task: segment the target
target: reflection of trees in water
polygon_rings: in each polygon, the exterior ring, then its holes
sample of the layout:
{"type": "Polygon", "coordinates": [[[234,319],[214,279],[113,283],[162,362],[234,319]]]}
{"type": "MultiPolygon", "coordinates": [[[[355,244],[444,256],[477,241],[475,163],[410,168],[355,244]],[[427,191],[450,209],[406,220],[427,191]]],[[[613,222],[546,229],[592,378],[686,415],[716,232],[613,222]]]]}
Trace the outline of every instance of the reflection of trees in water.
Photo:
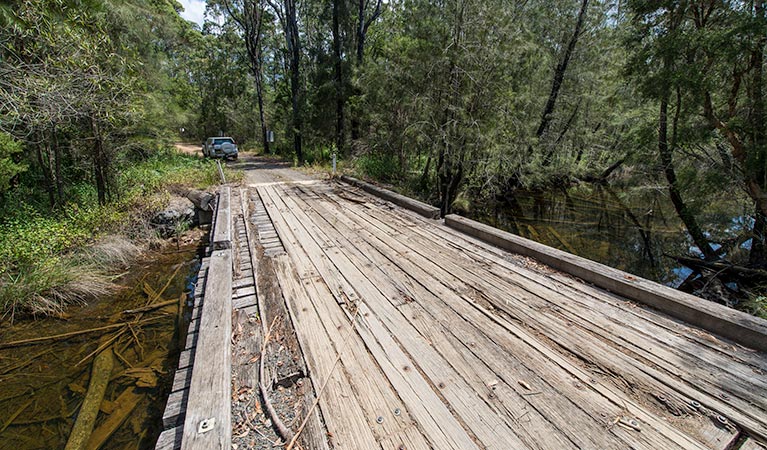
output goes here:
{"type": "MultiPolygon", "coordinates": [[[[506,198],[474,213],[474,217],[521,236],[660,282],[669,282],[677,278],[674,271],[680,266],[670,259],[659,257],[664,254],[689,254],[690,243],[672,211],[664,211],[668,206],[663,192],[652,189],[636,189],[626,193],[609,186],[595,185],[588,187],[531,192],[517,191],[513,197],[506,198]]],[[[717,221],[726,221],[729,216],[722,214],[709,217],[715,228],[717,221]]]]}

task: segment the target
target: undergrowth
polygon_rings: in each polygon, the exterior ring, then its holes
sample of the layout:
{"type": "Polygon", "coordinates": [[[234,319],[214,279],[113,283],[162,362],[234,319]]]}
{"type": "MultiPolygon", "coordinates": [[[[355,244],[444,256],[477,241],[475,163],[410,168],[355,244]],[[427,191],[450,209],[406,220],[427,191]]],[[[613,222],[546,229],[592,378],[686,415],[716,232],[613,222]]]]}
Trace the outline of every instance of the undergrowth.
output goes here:
{"type": "MultiPolygon", "coordinates": [[[[167,150],[159,152],[140,162],[127,164],[118,171],[117,198],[103,206],[97,203],[94,188],[85,184],[71,187],[70,203],[54,212],[43,212],[20,197],[6,203],[6,208],[0,221],[0,316],[11,319],[18,315],[55,314],[70,304],[79,303],[106,294],[113,288],[111,277],[115,270],[126,266],[138,249],[133,243],[151,235],[148,229],[148,220],[165,206],[170,198],[170,192],[176,192],[186,188],[204,189],[218,183],[219,177],[215,162],[167,150]]],[[[227,180],[239,179],[241,174],[226,170],[227,180]]]]}

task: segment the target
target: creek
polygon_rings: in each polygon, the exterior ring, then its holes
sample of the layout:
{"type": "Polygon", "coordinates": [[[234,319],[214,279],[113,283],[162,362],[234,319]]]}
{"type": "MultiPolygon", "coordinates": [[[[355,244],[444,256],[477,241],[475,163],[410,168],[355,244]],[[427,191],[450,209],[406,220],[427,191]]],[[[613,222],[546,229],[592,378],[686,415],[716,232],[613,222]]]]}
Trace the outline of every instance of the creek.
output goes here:
{"type": "MultiPolygon", "coordinates": [[[[535,192],[520,192],[516,194],[517,205],[497,204],[463,214],[469,217],[530,239],[675,288],[685,281],[692,271],[665,255],[694,255],[699,252],[692,244],[668,197],[668,191],[662,187],[635,187],[621,190],[602,186],[583,185],[563,191],[535,192]]],[[[697,216],[701,226],[714,242],[736,241],[750,226],[750,218],[746,210],[747,202],[737,198],[720,196],[717,200],[706,205],[697,216]]],[[[744,256],[750,247],[750,241],[740,241],[729,250],[727,257],[735,260],[744,256]]]]}
{"type": "Polygon", "coordinates": [[[180,247],[167,246],[133,263],[130,272],[115,281],[121,287],[116,293],[81,307],[71,306],[62,317],[20,320],[0,326],[0,450],[64,449],[88,388],[94,356],[104,348],[111,348],[114,354],[114,365],[88,447],[117,450],[152,449],[162,428],[161,418],[178,359],[177,336],[185,331],[184,308],[198,268],[197,243],[180,247]],[[8,343],[41,337],[76,333],[97,328],[101,330],[7,348],[8,343]]]}

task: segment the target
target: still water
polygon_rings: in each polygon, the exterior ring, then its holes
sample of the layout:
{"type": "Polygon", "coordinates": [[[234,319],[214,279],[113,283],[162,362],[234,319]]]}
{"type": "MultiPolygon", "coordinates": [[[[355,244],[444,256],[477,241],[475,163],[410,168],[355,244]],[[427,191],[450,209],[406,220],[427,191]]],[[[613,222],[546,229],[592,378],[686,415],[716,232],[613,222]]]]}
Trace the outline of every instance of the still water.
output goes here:
{"type": "Polygon", "coordinates": [[[193,283],[192,274],[196,274],[196,245],[179,248],[169,246],[156,254],[134,264],[129,273],[116,281],[123,288],[113,295],[81,308],[70,307],[66,317],[18,321],[12,325],[4,324],[0,329],[0,347],[25,339],[75,333],[96,328],[111,327],[104,330],[0,349],[0,450],[64,449],[89,384],[93,356],[103,348],[112,348],[114,355],[114,362],[108,385],[88,448],[131,450],[152,448],[161,430],[161,418],[177,358],[176,339],[179,325],[183,325],[179,312],[193,283]],[[147,308],[147,304],[155,305],[164,304],[162,308],[147,308]],[[138,308],[142,311],[124,313],[138,308]]]}
{"type": "MultiPolygon", "coordinates": [[[[618,190],[607,187],[588,185],[567,190],[539,193],[521,192],[517,194],[518,207],[497,205],[467,213],[469,217],[556,248],[674,287],[682,283],[691,272],[666,255],[695,255],[698,251],[692,244],[668,197],[665,187],[647,187],[618,190]]],[[[702,207],[697,216],[701,226],[715,242],[736,242],[728,252],[728,257],[735,258],[747,252],[749,241],[737,241],[750,219],[747,209],[747,202],[734,195],[723,195],[702,207]]]]}

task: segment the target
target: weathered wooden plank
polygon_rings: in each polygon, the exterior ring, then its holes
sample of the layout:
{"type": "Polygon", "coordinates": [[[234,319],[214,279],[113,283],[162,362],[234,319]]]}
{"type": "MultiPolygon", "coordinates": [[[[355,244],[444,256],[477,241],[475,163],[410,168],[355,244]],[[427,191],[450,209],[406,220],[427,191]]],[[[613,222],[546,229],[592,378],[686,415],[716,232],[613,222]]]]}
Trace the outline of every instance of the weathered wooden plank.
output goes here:
{"type": "Polygon", "coordinates": [[[232,306],[233,310],[238,310],[247,308],[253,306],[257,306],[257,298],[255,294],[247,296],[236,298],[232,300],[232,306]]]}
{"type": "MultiPolygon", "coordinates": [[[[672,378],[662,375],[642,362],[637,364],[608,348],[606,352],[595,351],[595,345],[575,347],[596,363],[601,360],[604,367],[628,368],[612,363],[619,361],[628,362],[635,369],[628,372],[638,374],[636,382],[645,379],[658,380],[679,393],[675,395],[661,388],[651,401],[657,401],[658,392],[663,393],[667,404],[686,409],[689,402],[695,400],[718,411],[712,418],[722,413],[737,423],[742,423],[750,429],[762,429],[751,419],[762,420],[757,416],[752,416],[747,412],[756,408],[765,400],[756,395],[748,398],[747,389],[761,391],[756,386],[758,378],[753,377],[753,372],[748,367],[742,377],[721,377],[722,368],[728,365],[729,361],[722,361],[722,365],[714,364],[707,367],[688,359],[681,367],[684,373],[671,372],[672,378]],[[740,382],[750,384],[744,391],[737,391],[740,382]],[[738,397],[738,393],[747,397],[743,402],[738,397]]],[[[649,337],[632,334],[629,326],[619,323],[603,326],[595,316],[597,309],[604,313],[605,306],[595,305],[581,309],[581,315],[572,316],[572,320],[549,326],[550,330],[563,329],[567,326],[571,327],[567,335],[572,342],[571,335],[579,327],[589,324],[595,328],[603,327],[599,335],[612,340],[613,334],[618,336],[614,345],[626,347],[655,363],[658,370],[667,370],[674,361],[685,360],[680,355],[672,355],[664,349],[664,345],[648,345],[649,337]]],[[[519,301],[503,305],[502,309],[514,305],[515,315],[520,312],[518,305],[527,304],[534,308],[533,314],[525,316],[532,322],[542,322],[547,314],[542,314],[549,306],[544,305],[528,293],[538,291],[541,299],[546,298],[552,301],[551,307],[559,315],[578,302],[562,297],[561,288],[546,292],[540,291],[541,284],[528,284],[518,294],[519,301]]],[[[697,428],[701,436],[713,446],[726,447],[737,438],[737,430],[718,427],[710,420],[702,420],[697,428]]],[[[493,289],[499,289],[496,298],[514,287],[488,275],[488,270],[476,271],[476,279],[489,282],[493,289]]],[[[461,275],[461,279],[471,279],[471,276],[461,275]]],[[[570,346],[566,341],[560,341],[564,347],[570,346]]],[[[448,260],[452,256],[442,255],[448,260]]],[[[461,258],[453,255],[453,260],[461,258]]],[[[460,268],[468,268],[463,263],[460,268]]]]}
{"type": "Polygon", "coordinates": [[[190,384],[191,380],[192,368],[188,367],[183,369],[177,370],[174,375],[174,379],[171,388],[171,392],[177,392],[188,388],[190,384]]]}
{"type": "MultiPolygon", "coordinates": [[[[340,245],[359,267],[365,267],[367,276],[383,294],[403,311],[403,317],[417,328],[420,332],[461,375],[476,393],[488,403],[501,418],[513,426],[525,444],[531,447],[554,448],[566,448],[572,446],[572,442],[525,400],[524,396],[519,395],[497,374],[486,367],[482,359],[470,354],[468,342],[476,343],[478,330],[462,330],[463,342],[448,338],[442,331],[441,320],[432,318],[421,310],[405,310],[404,307],[423,295],[432,295],[416,282],[410,283],[396,273],[397,268],[381,257],[377,250],[358,239],[341,244],[343,240],[354,235],[343,221],[333,219],[327,211],[311,211],[315,205],[301,204],[303,211],[330,236],[336,236],[340,245]],[[525,413],[524,425],[513,419],[525,413]],[[398,301],[405,296],[408,300],[398,301]],[[418,287],[424,291],[415,292],[418,287]],[[406,284],[414,289],[409,289],[406,284]]],[[[563,415],[562,419],[575,425],[578,416],[566,399],[554,400],[547,397],[548,406],[563,415]],[[563,400],[566,407],[560,407],[563,400]]],[[[496,357],[500,349],[496,348],[492,353],[496,357]]],[[[505,365],[512,368],[519,363],[505,365]]],[[[450,319],[451,327],[455,325],[455,321],[450,319]]],[[[587,433],[582,426],[580,432],[587,433]]],[[[297,202],[301,199],[290,198],[297,202]]],[[[592,420],[593,426],[599,425],[592,420]]],[[[599,428],[600,436],[603,429],[599,428]]]]}
{"type": "MultiPolygon", "coordinates": [[[[437,225],[427,221],[420,221],[421,227],[413,228],[413,231],[426,237],[438,245],[452,247],[463,257],[469,255],[481,264],[498,273],[497,266],[551,289],[552,282],[557,283],[552,287],[556,292],[564,288],[573,294],[569,297],[575,300],[592,298],[615,309],[617,315],[623,318],[622,325],[645,330],[649,336],[658,337],[659,332],[672,351],[678,351],[680,356],[708,358],[720,370],[728,371],[732,368],[739,370],[749,366],[767,371],[767,359],[762,352],[757,352],[718,339],[706,331],[690,326],[646,306],[577,280],[570,275],[554,271],[548,271],[542,275],[536,267],[527,268],[524,262],[512,261],[506,251],[454,229],[437,225]],[[695,352],[689,352],[690,345],[697,347],[695,352]]],[[[419,220],[418,216],[408,215],[409,220],[419,220]]],[[[400,214],[389,214],[396,217],[400,214]]]]}
{"type": "Polygon", "coordinates": [[[241,278],[235,280],[233,284],[233,289],[237,289],[242,287],[253,286],[254,284],[254,279],[252,275],[250,275],[245,277],[241,278]]]}
{"type": "MultiPolygon", "coordinates": [[[[449,402],[465,423],[466,428],[471,430],[486,446],[504,448],[510,443],[522,446],[515,434],[506,424],[500,423],[486,404],[466,387],[464,382],[445,361],[441,359],[426,341],[407,327],[383,332],[379,331],[375,335],[379,340],[396,332],[398,344],[392,342],[392,350],[400,345],[408,349],[408,353],[418,355],[418,361],[411,361],[408,357],[403,357],[397,371],[414,372],[413,368],[416,364],[423,369],[435,385],[441,383],[445,384],[440,392],[449,402]]],[[[346,293],[357,292],[356,297],[364,299],[365,303],[358,304],[367,324],[381,330],[381,326],[375,318],[375,314],[383,320],[388,320],[380,312],[367,310],[368,306],[373,307],[383,300],[380,292],[347,260],[343,259],[339,250],[323,240],[324,247],[313,241],[313,235],[303,230],[303,225],[291,215],[290,209],[282,202],[283,198],[271,190],[271,200],[283,206],[277,208],[291,228],[298,231],[297,236],[304,248],[313,248],[309,255],[325,252],[329,255],[339,256],[334,262],[336,268],[330,268],[327,260],[318,257],[312,261],[332,288],[339,286],[338,271],[342,272],[348,286],[346,293]]],[[[427,404],[429,408],[440,408],[441,402],[427,404]]],[[[340,293],[341,298],[348,294],[340,293]]],[[[433,439],[433,435],[428,435],[429,439],[433,439]]]]}
{"type": "Polygon", "coordinates": [[[437,220],[440,216],[440,210],[430,205],[424,203],[401,195],[386,189],[381,188],[345,175],[340,178],[341,180],[358,187],[372,194],[405,208],[412,210],[425,217],[437,220]]]}
{"type": "MultiPolygon", "coordinates": [[[[717,372],[717,376],[721,370],[729,370],[728,365],[732,365],[730,360],[724,360],[717,364],[713,364],[708,368],[700,368],[707,373],[691,372],[689,375],[674,375],[683,379],[694,380],[698,381],[702,376],[704,380],[709,375],[714,375],[708,373],[709,371],[717,372]]],[[[464,255],[448,254],[440,254],[439,249],[435,252],[434,249],[430,249],[430,257],[434,257],[435,253],[441,255],[440,256],[439,260],[449,260],[453,261],[457,258],[460,259],[464,255]]],[[[741,377],[749,379],[755,382],[759,379],[754,377],[753,378],[753,373],[750,368],[744,367],[745,372],[741,373],[741,377]]],[[[556,311],[561,311],[568,307],[567,303],[572,303],[574,300],[568,300],[566,301],[562,301],[554,302],[563,307],[556,306],[556,311]]],[[[555,290],[541,295],[548,298],[551,297],[556,297],[560,294],[555,290]]],[[[714,386],[721,385],[728,385],[732,384],[732,380],[728,381],[724,380],[720,380],[714,383],[714,386]]],[[[755,398],[751,398],[749,401],[749,406],[756,406],[755,403],[759,403],[763,399],[755,398]]],[[[598,310],[596,309],[604,310],[604,304],[600,309],[599,305],[593,305],[586,310],[598,310]]],[[[457,241],[453,235],[447,237],[451,242],[449,243],[453,244],[457,241]]],[[[620,334],[625,326],[623,323],[618,329],[617,327],[615,332],[620,334]]],[[[726,436],[728,435],[733,438],[734,438],[737,433],[722,433],[726,436]]],[[[714,426],[709,425],[710,431],[714,432],[717,431],[714,426]]],[[[679,358],[677,355],[672,358],[668,359],[676,362],[679,358]]],[[[659,364],[664,365],[668,365],[669,362],[659,361],[659,364]]],[[[486,272],[484,267],[481,276],[486,277],[486,272]]],[[[444,243],[449,242],[444,239],[440,239],[439,242],[444,243]]],[[[725,399],[729,396],[722,393],[721,397],[725,399]]],[[[419,229],[410,227],[418,234],[419,229]]],[[[755,386],[750,389],[757,391],[763,390],[758,388],[754,390],[755,386]]],[[[641,347],[635,347],[635,351],[641,350],[641,347]]],[[[386,214],[386,218],[390,219],[391,214],[386,214]]],[[[434,227],[427,223],[433,232],[434,227]]],[[[372,212],[368,209],[365,209],[364,212],[372,212]]],[[[490,270],[492,271],[494,267],[490,266],[490,270]]],[[[489,264],[483,264],[486,268],[489,264]]],[[[633,338],[637,340],[641,342],[641,339],[633,338]]],[[[735,379],[736,383],[741,380],[735,379]]],[[[535,290],[535,285],[531,288],[535,290]]],[[[576,299],[579,297],[574,297],[572,298],[576,299]]],[[[548,284],[551,284],[550,279],[548,284]]],[[[707,421],[704,421],[704,426],[705,424],[707,421]]],[[[546,284],[542,282],[541,284],[546,284]]],[[[580,320],[575,321],[579,322],[580,320]]]]}
{"type": "Polygon", "coordinates": [[[190,331],[187,335],[183,350],[190,350],[196,348],[197,343],[199,335],[196,331],[190,331]]]}
{"type": "Polygon", "coordinates": [[[250,285],[235,289],[232,293],[232,298],[234,299],[244,297],[255,296],[256,290],[254,285],[250,285]]]}
{"type": "MultiPolygon", "coordinates": [[[[703,367],[694,361],[684,362],[694,355],[690,351],[690,345],[681,342],[673,344],[656,339],[652,332],[659,332],[656,326],[654,330],[647,330],[647,334],[637,335],[628,331],[646,322],[640,318],[626,323],[616,320],[621,317],[625,317],[625,312],[622,316],[615,314],[615,325],[607,325],[599,335],[603,338],[614,339],[615,345],[624,346],[656,363],[656,367],[668,370],[677,364],[683,373],[673,373],[676,379],[695,385],[702,379],[711,377],[724,379],[716,386],[727,386],[728,390],[741,379],[731,374],[725,377],[721,375],[732,365],[731,360],[723,361],[721,365],[710,365],[703,367]],[[667,348],[681,351],[672,354],[664,349],[667,348]]],[[[737,439],[739,434],[737,429],[730,426],[722,427],[708,417],[701,417],[693,414],[688,416],[681,422],[689,422],[686,428],[712,448],[729,448],[737,439]]],[[[568,291],[566,286],[557,285],[552,291],[538,293],[553,303],[551,307],[561,312],[584,298],[576,296],[562,298],[562,293],[568,291]]],[[[663,407],[687,409],[687,401],[678,399],[673,395],[666,394],[663,399],[660,395],[650,396],[649,401],[657,403],[659,407],[663,407]]],[[[571,327],[578,328],[585,325],[600,323],[592,316],[591,320],[587,317],[581,320],[575,315],[572,322],[567,322],[571,327]]],[[[610,306],[595,304],[587,312],[611,314],[610,306]]],[[[546,280],[544,278],[539,285],[528,285],[528,289],[536,291],[538,287],[547,285],[546,280]]],[[[747,379],[752,382],[758,379],[746,374],[747,379]]],[[[551,279],[547,283],[551,286],[551,279]]],[[[712,386],[712,390],[719,389],[712,386]]]]}
{"type": "MultiPolygon", "coordinates": [[[[215,250],[211,256],[208,280],[206,284],[205,296],[195,357],[195,366],[192,374],[181,449],[187,450],[220,449],[229,450],[231,443],[231,416],[230,412],[231,390],[231,352],[230,348],[231,320],[232,263],[231,250],[215,250]]],[[[217,226],[222,223],[217,220],[217,226]]]]}
{"type": "Polygon", "coordinates": [[[427,449],[431,448],[420,431],[414,425],[404,430],[387,436],[380,441],[381,450],[400,450],[423,449],[427,449]]]}
{"type": "MultiPolygon", "coordinates": [[[[617,366],[612,364],[613,360],[620,360],[626,356],[614,353],[610,347],[605,347],[598,341],[593,341],[589,344],[582,344],[579,348],[587,348],[591,351],[584,358],[590,361],[600,361],[599,356],[604,356],[605,366],[617,367],[618,373],[627,366],[617,366]],[[606,351],[595,350],[603,347],[606,351]]],[[[716,429],[708,424],[708,418],[700,422],[701,429],[699,435],[704,437],[710,434],[712,444],[724,439],[725,444],[737,438],[737,432],[716,429]]],[[[467,289],[461,286],[464,280],[472,280],[472,274],[462,273],[464,265],[452,266],[452,270],[457,272],[459,278],[454,279],[452,283],[447,284],[452,289],[459,292],[467,289]]],[[[429,249],[418,250],[428,266],[434,266],[430,273],[440,273],[440,280],[443,281],[453,276],[448,272],[442,273],[443,269],[427,260],[433,259],[434,253],[429,249]]],[[[548,330],[568,330],[559,344],[567,345],[568,339],[572,340],[573,329],[567,327],[573,324],[563,323],[549,327],[548,330]]],[[[545,314],[545,309],[538,308],[533,315],[522,316],[529,323],[536,323],[536,319],[540,323],[545,314]]],[[[488,280],[485,271],[476,276],[481,277],[474,280],[474,288],[481,288],[481,283],[488,282],[493,288],[497,287],[493,280],[488,280]]],[[[495,298],[501,298],[510,293],[518,291],[511,287],[506,287],[498,291],[495,298]]],[[[438,259],[445,262],[441,265],[450,265],[445,261],[461,259],[455,255],[443,255],[438,259]]],[[[514,310],[515,318],[521,313],[526,314],[521,310],[514,310]]],[[[509,304],[516,305],[526,303],[523,301],[509,304]]],[[[386,235],[381,232],[379,237],[386,239],[386,235]]],[[[643,381],[641,374],[636,381],[643,381]]],[[[689,400],[685,400],[682,405],[686,405],[689,400]]],[[[664,392],[661,387],[657,392],[664,392]]],[[[408,251],[400,249],[400,253],[408,251]]],[[[417,264],[424,265],[421,261],[417,264]]]]}
{"type": "Polygon", "coordinates": [[[447,215],[444,224],[512,252],[532,257],[552,267],[566,272],[610,291],[649,305],[657,309],[687,322],[719,334],[743,345],[763,351],[767,351],[767,321],[715,303],[702,301],[698,298],[645,279],[627,273],[538,243],[459,216],[447,215]]]}
{"type": "MultiPolygon", "coordinates": [[[[615,344],[643,357],[674,376],[705,389],[716,395],[725,394],[729,396],[736,395],[747,400],[748,405],[759,406],[764,409],[765,399],[755,393],[767,389],[767,380],[754,376],[755,372],[751,367],[741,364],[733,364],[732,350],[727,354],[711,351],[708,347],[698,346],[695,352],[690,351],[691,342],[680,334],[673,334],[638,317],[628,321],[624,312],[571,288],[529,271],[509,271],[492,264],[488,269],[492,276],[498,276],[536,296],[530,300],[540,305],[544,299],[559,307],[558,311],[564,314],[570,314],[582,324],[590,326],[606,339],[612,340],[615,344]]],[[[692,335],[694,330],[688,329],[686,335],[692,335]]]]}
{"type": "Polygon", "coordinates": [[[189,367],[193,365],[194,359],[194,352],[192,348],[188,350],[183,350],[179,356],[178,369],[181,369],[189,367]]]}
{"type": "Polygon", "coordinates": [[[307,313],[291,318],[296,323],[302,323],[296,329],[309,367],[313,384],[318,390],[325,386],[324,392],[318,393],[328,429],[332,434],[331,442],[335,448],[352,449],[376,449],[378,445],[373,435],[369,424],[363,419],[365,415],[358,403],[345,372],[337,364],[338,354],[321,325],[311,320],[312,315],[308,314],[309,308],[309,300],[300,282],[284,257],[277,257],[274,262],[279,281],[288,304],[293,304],[291,315],[298,314],[305,308],[307,313]]]}
{"type": "Polygon", "coordinates": [[[216,207],[216,215],[215,224],[211,241],[211,245],[213,250],[227,249],[232,247],[232,221],[230,204],[231,200],[231,188],[227,186],[223,186],[220,190],[217,200],[216,207]]]}
{"type": "Polygon", "coordinates": [[[754,372],[750,365],[767,369],[765,358],[753,358],[753,351],[735,348],[731,345],[712,345],[711,338],[707,340],[698,337],[699,330],[668,319],[657,311],[637,308],[637,304],[592,286],[577,282],[572,278],[556,272],[543,274],[511,262],[500,256],[486,252],[477,253],[470,248],[464,239],[451,236],[449,241],[434,234],[446,228],[434,226],[432,230],[414,229],[414,232],[427,239],[431,243],[446,250],[453,246],[459,253],[451,253],[467,263],[479,264],[487,271],[527,290],[548,301],[589,320],[604,322],[609,328],[603,328],[605,337],[620,336],[624,342],[615,342],[652,359],[655,354],[662,358],[655,362],[665,367],[672,366],[673,375],[690,380],[700,377],[716,377],[715,385],[731,385],[734,377],[736,383],[745,380],[754,384],[747,387],[748,391],[767,389],[767,381],[753,376],[754,372]],[[746,358],[735,364],[741,357],[746,358]],[[692,345],[696,350],[690,351],[692,345]]]}
{"type": "Polygon", "coordinates": [[[162,419],[164,429],[169,429],[183,424],[186,403],[188,399],[189,389],[183,389],[173,392],[171,392],[168,397],[162,419]]]}
{"type": "MultiPolygon", "coordinates": [[[[577,442],[579,438],[583,437],[579,435],[586,435],[590,434],[583,427],[578,425],[581,424],[575,420],[577,416],[570,413],[559,418],[559,426],[563,426],[566,428],[569,421],[571,426],[570,432],[572,438],[577,442]]],[[[414,310],[404,316],[409,318],[412,314],[414,321],[416,315],[422,315],[427,314],[427,312],[438,310],[440,306],[439,303],[432,302],[425,310],[417,311],[414,310]]],[[[562,406],[561,399],[558,403],[554,398],[545,398],[542,403],[538,405],[533,405],[537,411],[542,407],[544,408],[548,406],[556,408],[558,404],[562,406]]],[[[452,329],[457,326],[461,325],[462,321],[462,316],[459,316],[451,318],[442,318],[446,323],[450,323],[450,328],[452,329]]],[[[500,362],[500,367],[497,367],[498,373],[502,374],[506,371],[502,368],[507,367],[519,367],[520,362],[500,362]]],[[[492,359],[492,363],[498,361],[499,356],[498,353],[504,351],[496,347],[497,348],[487,348],[484,352],[485,355],[490,354],[497,355],[492,359]]],[[[393,267],[386,267],[386,262],[379,261],[372,261],[372,268],[384,267],[387,273],[391,273],[393,267]]],[[[583,395],[575,389],[570,389],[576,393],[570,393],[572,401],[583,402],[583,398],[576,401],[576,398],[583,397],[583,395]]],[[[566,388],[570,386],[570,384],[567,380],[568,377],[566,377],[555,385],[559,389],[563,389],[562,385],[566,388]]],[[[352,234],[348,230],[339,228],[334,234],[336,236],[348,236],[352,234]]],[[[439,348],[438,344],[445,340],[438,335],[433,335],[431,342],[439,348]]],[[[422,299],[430,294],[421,292],[416,293],[410,292],[412,298],[422,299]]],[[[358,254],[361,255],[364,253],[364,255],[369,256],[375,253],[375,249],[367,247],[358,254]]],[[[645,448],[658,448],[658,445],[662,445],[667,449],[669,444],[663,445],[661,440],[661,443],[656,442],[656,443],[649,442],[645,448]]],[[[524,374],[524,379],[528,380],[532,384],[536,376],[535,372],[524,374]]],[[[603,430],[607,424],[603,424],[592,430],[592,434],[603,434],[603,430]]],[[[469,329],[462,329],[460,335],[464,337],[472,336],[476,334],[469,329]]],[[[470,348],[476,348],[482,345],[482,342],[473,339],[470,348]]],[[[606,413],[609,409],[604,407],[594,408],[597,413],[606,413]]],[[[452,293],[442,291],[439,296],[434,296],[435,299],[442,298],[452,293]]],[[[611,408],[618,413],[623,407],[623,405],[617,404],[611,408]]],[[[325,210],[320,215],[327,218],[332,214],[325,210]]],[[[400,308],[413,309],[408,307],[414,304],[412,303],[406,303],[400,308]]],[[[460,304],[464,303],[458,298],[456,298],[457,302],[452,300],[450,303],[452,305],[456,303],[460,304]]],[[[389,292],[387,296],[390,298],[397,296],[396,292],[389,292]]],[[[579,446],[584,446],[589,447],[596,444],[588,444],[580,443],[579,446]]],[[[338,222],[342,222],[344,218],[343,216],[337,217],[338,222]]],[[[500,391],[496,390],[494,396],[502,395],[500,391]]],[[[396,253],[390,256],[396,260],[398,256],[396,253]]],[[[422,332],[430,332],[427,328],[422,328],[422,332]]],[[[483,365],[482,361],[478,361],[473,364],[483,365]]],[[[411,287],[418,287],[418,283],[413,283],[411,287]]],[[[568,400],[564,399],[565,403],[563,406],[566,408],[568,400]]],[[[424,278],[419,278],[419,283],[423,283],[424,278]]],[[[529,399],[536,400],[540,398],[536,396],[529,399]]],[[[464,377],[468,379],[472,375],[465,375],[464,377]]],[[[498,388],[502,387],[504,383],[500,383],[498,388]]],[[[486,374],[484,378],[488,378],[489,374],[486,374]]],[[[604,449],[604,444],[600,445],[600,447],[604,449]]],[[[619,444],[616,448],[623,448],[619,444]]],[[[377,284],[381,289],[382,284],[377,284]]],[[[601,422],[608,420],[603,418],[601,422]]],[[[496,341],[499,337],[494,337],[496,341]]],[[[539,367],[538,372],[542,371],[539,367]]],[[[502,377],[506,375],[497,375],[502,377]]],[[[614,430],[617,431],[625,431],[623,430],[614,430]]],[[[527,361],[528,357],[524,359],[527,361]]],[[[492,340],[488,342],[492,343],[492,340]]],[[[445,348],[443,345],[441,348],[445,348]]]]}
{"type": "MultiPolygon", "coordinates": [[[[265,305],[278,305],[279,313],[273,313],[284,317],[289,316],[289,311],[282,293],[273,285],[275,277],[271,262],[262,268],[264,253],[259,254],[256,250],[256,236],[251,227],[252,219],[243,221],[246,232],[246,239],[249,250],[249,257],[253,268],[254,286],[256,290],[256,305],[247,306],[237,313],[239,318],[243,320],[247,317],[247,324],[253,324],[252,318],[258,315],[263,330],[269,312],[265,305]]],[[[327,430],[321,420],[319,408],[314,408],[316,398],[311,379],[307,379],[305,383],[296,382],[296,393],[300,398],[300,406],[296,404],[296,411],[305,418],[305,425],[298,444],[309,450],[329,450],[328,435],[327,430]]],[[[253,210],[264,210],[263,204],[257,194],[241,189],[240,193],[242,214],[244,218],[248,218],[253,210]]],[[[296,362],[299,371],[304,374],[309,374],[300,342],[296,341],[300,355],[300,360],[296,362]]],[[[252,349],[257,343],[260,352],[262,336],[255,342],[250,342],[252,349]]],[[[295,334],[294,323],[285,326],[291,333],[295,334]]],[[[255,371],[250,375],[249,382],[257,376],[255,371]]],[[[255,362],[251,356],[247,363],[255,362]]],[[[241,365],[242,370],[248,370],[245,366],[241,365]]],[[[252,331],[256,336],[260,334],[252,331]]]]}
{"type": "MultiPolygon", "coordinates": [[[[367,324],[360,323],[361,317],[369,316],[369,312],[360,311],[357,324],[358,330],[366,344],[387,377],[407,406],[407,410],[425,432],[435,448],[446,449],[463,449],[475,448],[472,440],[430,387],[419,372],[407,369],[413,364],[384,329],[377,320],[367,324]]],[[[282,219],[281,214],[268,195],[263,195],[264,204],[272,211],[276,225],[292,255],[295,262],[303,273],[311,271],[306,265],[307,258],[291,229],[282,219]]],[[[357,298],[350,287],[340,296],[357,298]]],[[[304,282],[312,283],[314,279],[307,277],[304,282]]],[[[381,416],[386,424],[386,417],[381,416]]]]}
{"type": "Polygon", "coordinates": [[[739,450],[767,450],[767,446],[751,438],[747,438],[742,444],[739,448],[739,450]]]}
{"type": "Polygon", "coordinates": [[[181,448],[181,442],[183,430],[183,426],[178,426],[167,430],[163,431],[158,438],[157,442],[155,446],[155,450],[177,450],[181,448]]]}

